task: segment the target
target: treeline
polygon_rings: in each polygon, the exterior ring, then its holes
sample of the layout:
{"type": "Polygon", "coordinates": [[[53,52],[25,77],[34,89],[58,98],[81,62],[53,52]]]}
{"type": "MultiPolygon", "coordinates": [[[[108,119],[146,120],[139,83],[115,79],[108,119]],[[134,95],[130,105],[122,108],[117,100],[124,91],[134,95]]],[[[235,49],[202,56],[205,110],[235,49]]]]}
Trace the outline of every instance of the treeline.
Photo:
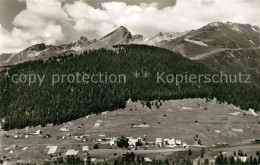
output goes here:
{"type": "Polygon", "coordinates": [[[64,158],[62,157],[56,158],[58,159],[50,162],[45,162],[44,165],[56,164],[69,165],[192,165],[192,160],[191,162],[189,158],[187,159],[179,160],[171,162],[167,159],[163,160],[154,160],[156,159],[150,160],[144,160],[146,159],[142,156],[137,155],[137,157],[132,151],[131,153],[127,152],[127,153],[122,156],[122,157],[115,160],[114,161],[113,163],[109,163],[105,161],[104,161],[93,163],[90,156],[84,160],[77,156],[68,156],[64,158]]]}
{"type": "Polygon", "coordinates": [[[33,61],[19,64],[1,72],[0,85],[0,117],[6,119],[3,128],[6,130],[17,128],[23,128],[27,126],[35,126],[40,125],[44,126],[49,123],[59,124],[79,118],[94,113],[100,113],[107,110],[111,111],[120,108],[124,108],[127,100],[130,98],[134,101],[139,100],[144,100],[148,101],[157,100],[166,100],[190,98],[204,98],[211,99],[216,98],[221,102],[226,102],[231,103],[243,109],[247,109],[252,108],[256,110],[260,110],[260,91],[250,84],[227,84],[205,83],[203,81],[195,83],[181,83],[177,85],[174,83],[157,83],[157,72],[176,75],[177,74],[188,75],[193,74],[197,75],[202,74],[216,74],[217,72],[198,62],[184,58],[181,54],[165,49],[152,46],[136,45],[127,45],[114,48],[116,50],[107,50],[103,49],[87,51],[80,55],[72,55],[57,57],[53,57],[46,61],[33,61]],[[126,83],[70,83],[66,81],[62,83],[58,83],[52,86],[52,74],[66,75],[80,73],[95,74],[100,73],[98,72],[117,75],[125,74],[127,78],[126,83]],[[12,74],[26,74],[45,75],[45,78],[40,87],[38,83],[30,85],[23,83],[16,84],[12,82],[12,74]],[[140,77],[136,79],[132,74],[136,71],[140,73],[140,77]],[[143,77],[142,73],[146,71],[150,73],[148,78],[143,77]]]}
{"type": "Polygon", "coordinates": [[[260,163],[260,155],[258,155],[255,157],[254,158],[251,154],[251,156],[245,160],[244,160],[240,157],[246,157],[245,155],[247,154],[243,154],[242,150],[239,150],[238,155],[237,157],[234,151],[234,155],[230,156],[227,156],[229,157],[223,155],[222,152],[219,153],[215,159],[215,165],[259,165],[260,163]]]}

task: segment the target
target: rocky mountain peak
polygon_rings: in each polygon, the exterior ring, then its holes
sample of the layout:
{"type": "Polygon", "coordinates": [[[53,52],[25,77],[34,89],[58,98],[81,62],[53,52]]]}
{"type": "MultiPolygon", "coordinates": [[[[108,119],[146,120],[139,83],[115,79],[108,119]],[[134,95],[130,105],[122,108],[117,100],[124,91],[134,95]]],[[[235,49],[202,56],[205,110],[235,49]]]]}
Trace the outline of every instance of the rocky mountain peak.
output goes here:
{"type": "Polygon", "coordinates": [[[97,49],[98,48],[112,48],[112,46],[120,44],[126,44],[130,43],[130,42],[133,38],[132,34],[130,33],[126,27],[122,26],[120,26],[120,27],[113,31],[96,42],[91,48],[97,49]]]}
{"type": "Polygon", "coordinates": [[[119,27],[115,30],[110,33],[104,37],[102,38],[105,38],[111,36],[125,36],[132,37],[131,33],[130,33],[126,27],[122,26],[119,27]]]}
{"type": "Polygon", "coordinates": [[[47,46],[43,43],[39,43],[41,44],[37,44],[30,47],[24,50],[25,51],[41,51],[45,50],[47,46]]]}
{"type": "Polygon", "coordinates": [[[124,26],[121,26],[115,30],[122,31],[129,32],[127,28],[124,26]]]}

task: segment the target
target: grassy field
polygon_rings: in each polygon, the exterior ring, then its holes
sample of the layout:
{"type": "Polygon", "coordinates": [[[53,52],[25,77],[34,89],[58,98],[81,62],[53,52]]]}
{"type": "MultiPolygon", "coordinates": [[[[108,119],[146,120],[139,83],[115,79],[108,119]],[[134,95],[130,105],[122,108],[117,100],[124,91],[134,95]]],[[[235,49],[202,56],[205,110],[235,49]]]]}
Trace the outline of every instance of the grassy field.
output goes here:
{"type": "MultiPolygon", "coordinates": [[[[47,146],[57,146],[55,154],[59,154],[63,155],[69,149],[73,149],[79,151],[77,155],[85,158],[86,156],[82,150],[83,145],[92,148],[95,143],[90,139],[97,139],[101,135],[107,137],[131,136],[135,138],[139,137],[148,139],[146,141],[154,142],[156,138],[174,138],[186,143],[194,150],[199,151],[202,147],[197,145],[199,138],[203,146],[208,148],[206,156],[211,159],[220,151],[224,151],[231,154],[239,149],[243,149],[250,154],[255,152],[260,146],[259,144],[250,143],[260,136],[260,124],[257,124],[260,120],[259,116],[255,116],[238,109],[231,105],[223,104],[217,104],[216,101],[207,102],[203,99],[183,99],[185,100],[165,101],[158,109],[154,106],[150,109],[144,106],[139,102],[129,102],[125,109],[121,109],[114,111],[79,119],[62,125],[56,126],[49,125],[45,127],[37,127],[19,130],[14,130],[0,133],[0,138],[1,142],[0,149],[0,160],[4,156],[12,162],[23,160],[27,162],[42,162],[49,159],[47,146]],[[74,136],[81,136],[84,135],[88,136],[88,141],[79,141],[74,139],[74,136]],[[28,134],[29,138],[22,138],[14,139],[13,136],[18,135],[28,134]],[[42,130],[43,135],[32,135],[38,129],[42,130]],[[133,128],[132,125],[150,125],[145,127],[133,128]],[[59,131],[63,127],[68,127],[68,132],[59,131]],[[230,144],[228,147],[219,146],[218,143],[230,144]],[[47,134],[51,135],[51,138],[42,138],[47,134]],[[57,136],[66,137],[66,139],[57,139],[57,136]],[[66,135],[71,133],[71,138],[66,135]],[[13,149],[12,145],[18,145],[13,149]],[[29,147],[25,150],[21,150],[25,147],[29,147]],[[11,149],[15,152],[10,153],[11,149]]],[[[152,158],[163,159],[167,157],[172,158],[176,155],[181,157],[187,155],[187,149],[179,148],[141,148],[134,152],[141,155],[148,155],[152,158]]],[[[93,150],[89,151],[90,156],[94,158],[110,160],[115,159],[114,153],[118,153],[119,156],[128,151],[119,149],[113,146],[109,149],[108,145],[100,145],[101,150],[93,150]]]]}

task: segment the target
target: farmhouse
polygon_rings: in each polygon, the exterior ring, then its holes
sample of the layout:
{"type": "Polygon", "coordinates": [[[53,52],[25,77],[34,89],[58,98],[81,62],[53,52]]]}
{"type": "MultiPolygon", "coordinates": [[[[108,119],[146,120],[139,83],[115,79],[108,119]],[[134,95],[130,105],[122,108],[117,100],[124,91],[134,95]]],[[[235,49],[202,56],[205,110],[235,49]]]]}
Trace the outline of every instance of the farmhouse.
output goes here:
{"type": "Polygon", "coordinates": [[[152,162],[152,161],[149,157],[145,157],[144,160],[146,162],[152,162]]]}
{"type": "Polygon", "coordinates": [[[16,149],[14,148],[18,148],[18,145],[12,145],[11,148],[16,149]]]}
{"type": "Polygon", "coordinates": [[[40,130],[35,131],[33,134],[38,135],[39,135],[43,132],[40,130]]]}
{"type": "Polygon", "coordinates": [[[110,141],[109,144],[111,146],[115,145],[115,143],[116,139],[114,139],[110,141]]]}
{"type": "Polygon", "coordinates": [[[163,143],[163,142],[162,138],[156,138],[155,142],[155,146],[162,147],[163,143]]]}
{"type": "Polygon", "coordinates": [[[102,144],[109,144],[111,146],[115,144],[116,138],[114,137],[112,138],[101,138],[96,141],[100,142],[102,144]]]}
{"type": "Polygon", "coordinates": [[[87,146],[83,146],[82,151],[89,151],[89,147],[87,146]]]}
{"type": "Polygon", "coordinates": [[[169,143],[167,142],[171,139],[163,139],[163,143],[166,145],[169,143]]]}
{"type": "Polygon", "coordinates": [[[176,140],[176,144],[179,145],[183,144],[182,143],[181,140],[176,140]]]}
{"type": "Polygon", "coordinates": [[[187,148],[189,146],[185,143],[183,143],[183,148],[187,148]]]}
{"type": "Polygon", "coordinates": [[[60,128],[60,131],[67,132],[69,131],[69,127],[65,126],[65,127],[60,128]]]}
{"type": "Polygon", "coordinates": [[[135,147],[137,142],[142,142],[142,139],[139,137],[136,139],[132,137],[127,137],[129,146],[135,147]]]}
{"type": "Polygon", "coordinates": [[[235,157],[235,160],[239,159],[243,162],[246,162],[247,161],[247,157],[245,156],[237,156],[239,157],[235,157]]]}
{"type": "Polygon", "coordinates": [[[171,139],[166,139],[162,140],[165,142],[163,143],[165,146],[172,147],[176,146],[175,141],[175,139],[173,138],[171,139]]]}

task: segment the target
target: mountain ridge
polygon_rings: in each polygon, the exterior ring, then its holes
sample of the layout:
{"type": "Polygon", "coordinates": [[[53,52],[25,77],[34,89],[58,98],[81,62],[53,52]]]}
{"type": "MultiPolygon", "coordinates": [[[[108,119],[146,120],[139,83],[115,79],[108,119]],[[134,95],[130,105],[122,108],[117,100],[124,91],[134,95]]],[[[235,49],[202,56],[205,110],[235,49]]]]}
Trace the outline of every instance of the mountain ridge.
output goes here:
{"type": "Polygon", "coordinates": [[[42,43],[31,46],[18,53],[6,54],[0,55],[0,67],[12,65],[29,61],[37,60],[41,59],[46,60],[53,56],[59,56],[65,54],[80,54],[87,50],[104,48],[107,49],[111,49],[114,45],[129,44],[141,44],[152,45],[180,52],[186,57],[195,60],[199,60],[218,53],[225,50],[256,49],[260,49],[260,28],[257,26],[253,26],[249,24],[243,24],[227,22],[226,23],[220,22],[212,22],[196,30],[175,33],[173,32],[160,32],[151,37],[146,38],[140,34],[133,35],[125,26],[121,26],[98,40],[90,40],[86,37],[82,37],[77,41],[67,44],[55,46],[42,43]],[[40,45],[41,49],[38,49],[40,45]]]}

